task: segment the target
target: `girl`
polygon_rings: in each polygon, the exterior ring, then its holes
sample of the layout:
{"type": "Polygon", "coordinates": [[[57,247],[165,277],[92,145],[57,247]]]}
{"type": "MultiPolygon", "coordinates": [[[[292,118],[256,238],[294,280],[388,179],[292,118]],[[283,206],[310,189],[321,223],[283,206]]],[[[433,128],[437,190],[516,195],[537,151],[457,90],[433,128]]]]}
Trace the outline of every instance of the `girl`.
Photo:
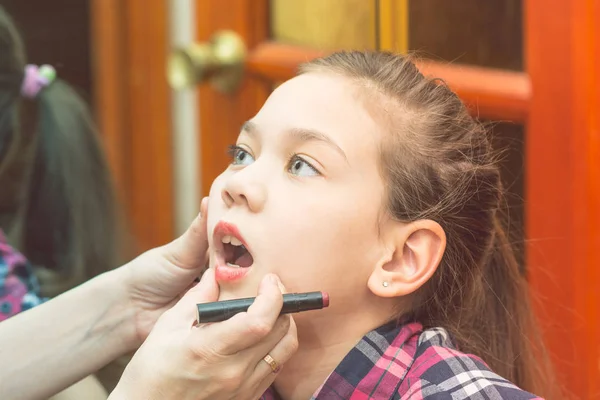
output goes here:
{"type": "MultiPolygon", "coordinates": [[[[256,295],[257,284],[266,273],[277,273],[289,292],[327,291],[332,301],[328,309],[296,315],[299,351],[288,361],[262,399],[532,399],[551,388],[544,353],[528,301],[527,287],[500,221],[502,190],[500,176],[485,130],[469,114],[459,98],[444,85],[424,77],[407,58],[386,53],[342,52],[303,65],[300,74],[277,88],[254,118],[243,126],[236,145],[231,148],[232,164],[214,181],[210,194],[208,222],[211,266],[221,287],[220,300],[256,295]]],[[[265,361],[277,370],[277,360],[267,356],[265,361]]]]}
{"type": "Polygon", "coordinates": [[[20,35],[10,17],[0,6],[0,189],[0,228],[4,230],[11,244],[20,250],[31,261],[40,280],[42,296],[54,296],[118,265],[117,254],[117,227],[114,194],[107,164],[88,108],[74,90],[60,79],[54,79],[54,71],[49,67],[27,66],[24,47],[20,35]]]}

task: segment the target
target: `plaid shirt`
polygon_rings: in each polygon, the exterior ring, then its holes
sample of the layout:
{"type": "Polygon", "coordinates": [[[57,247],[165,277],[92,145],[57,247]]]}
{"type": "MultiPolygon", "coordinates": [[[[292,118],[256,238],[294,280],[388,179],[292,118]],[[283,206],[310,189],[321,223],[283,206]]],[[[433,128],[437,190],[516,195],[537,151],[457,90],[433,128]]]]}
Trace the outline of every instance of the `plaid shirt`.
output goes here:
{"type": "MultiPolygon", "coordinates": [[[[419,400],[454,400],[458,399],[497,400],[507,399],[514,400],[541,399],[524,391],[492,372],[480,358],[456,351],[445,329],[434,329],[423,331],[422,326],[416,322],[398,327],[394,324],[388,324],[368,333],[346,356],[338,366],[311,398],[311,400],[364,400],[368,399],[419,400]]],[[[262,396],[261,400],[276,400],[280,398],[273,388],[269,388],[262,396]]]]}
{"type": "Polygon", "coordinates": [[[39,290],[37,281],[33,273],[33,269],[22,254],[17,251],[8,244],[2,231],[0,228],[0,322],[28,309],[36,306],[46,300],[38,296],[39,290]]]}

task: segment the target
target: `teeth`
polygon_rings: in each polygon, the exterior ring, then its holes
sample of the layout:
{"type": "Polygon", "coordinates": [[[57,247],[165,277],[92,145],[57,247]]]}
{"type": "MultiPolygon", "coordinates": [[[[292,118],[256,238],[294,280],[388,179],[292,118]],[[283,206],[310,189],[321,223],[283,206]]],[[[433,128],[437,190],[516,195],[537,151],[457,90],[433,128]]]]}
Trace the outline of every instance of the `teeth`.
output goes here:
{"type": "Polygon", "coordinates": [[[241,246],[242,244],[242,242],[236,238],[228,235],[222,237],[222,243],[229,244],[229,243],[236,246],[241,246]]]}
{"type": "Polygon", "coordinates": [[[227,263],[227,266],[236,268],[240,268],[240,266],[235,264],[229,263],[227,263]]]}

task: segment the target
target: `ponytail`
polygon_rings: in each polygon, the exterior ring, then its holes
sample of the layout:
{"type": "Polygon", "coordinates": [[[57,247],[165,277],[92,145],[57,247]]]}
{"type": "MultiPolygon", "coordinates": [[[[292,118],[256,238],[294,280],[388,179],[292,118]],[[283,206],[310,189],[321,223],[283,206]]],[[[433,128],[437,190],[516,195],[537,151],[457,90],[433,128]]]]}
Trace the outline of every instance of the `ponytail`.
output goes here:
{"type": "Polygon", "coordinates": [[[514,382],[522,388],[549,398],[557,398],[552,388],[555,382],[551,381],[552,373],[549,360],[542,344],[542,339],[531,307],[527,281],[518,264],[513,250],[503,226],[503,222],[497,214],[493,217],[493,233],[490,247],[482,269],[481,285],[479,285],[481,304],[474,304],[475,310],[472,330],[478,334],[459,345],[481,356],[496,373],[514,382]]]}
{"type": "MultiPolygon", "coordinates": [[[[520,268],[506,233],[501,215],[497,211],[491,218],[491,229],[486,248],[479,262],[464,256],[469,249],[457,246],[458,240],[449,241],[444,260],[432,278],[414,300],[413,319],[422,323],[425,328],[442,327],[448,331],[458,350],[465,353],[477,355],[497,374],[515,383],[518,387],[549,399],[561,398],[558,393],[563,389],[557,386],[549,358],[531,306],[527,280],[520,268]],[[449,265],[458,265],[455,270],[449,265]]],[[[446,225],[445,229],[449,238],[455,238],[461,234],[457,226],[446,225]]],[[[470,221],[470,226],[474,231],[477,227],[477,221],[470,221]]]]}
{"type": "Polygon", "coordinates": [[[36,267],[44,296],[54,296],[116,266],[117,248],[117,220],[114,194],[107,164],[88,108],[75,91],[63,81],[57,80],[38,94],[37,103],[36,149],[28,189],[22,237],[23,251],[36,267]]]}

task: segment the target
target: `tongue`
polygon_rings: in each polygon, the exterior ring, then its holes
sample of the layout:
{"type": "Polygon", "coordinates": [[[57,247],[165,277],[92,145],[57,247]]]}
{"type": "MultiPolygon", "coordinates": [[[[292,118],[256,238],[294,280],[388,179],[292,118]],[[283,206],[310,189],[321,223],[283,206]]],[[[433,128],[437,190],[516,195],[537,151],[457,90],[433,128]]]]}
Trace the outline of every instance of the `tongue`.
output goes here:
{"type": "Polygon", "coordinates": [[[248,251],[245,251],[242,255],[235,260],[234,264],[238,265],[239,267],[246,268],[250,267],[253,263],[253,259],[251,255],[248,251]]]}
{"type": "Polygon", "coordinates": [[[226,261],[228,261],[236,258],[235,247],[229,244],[225,244],[224,247],[224,253],[225,251],[224,257],[226,261]]]}

